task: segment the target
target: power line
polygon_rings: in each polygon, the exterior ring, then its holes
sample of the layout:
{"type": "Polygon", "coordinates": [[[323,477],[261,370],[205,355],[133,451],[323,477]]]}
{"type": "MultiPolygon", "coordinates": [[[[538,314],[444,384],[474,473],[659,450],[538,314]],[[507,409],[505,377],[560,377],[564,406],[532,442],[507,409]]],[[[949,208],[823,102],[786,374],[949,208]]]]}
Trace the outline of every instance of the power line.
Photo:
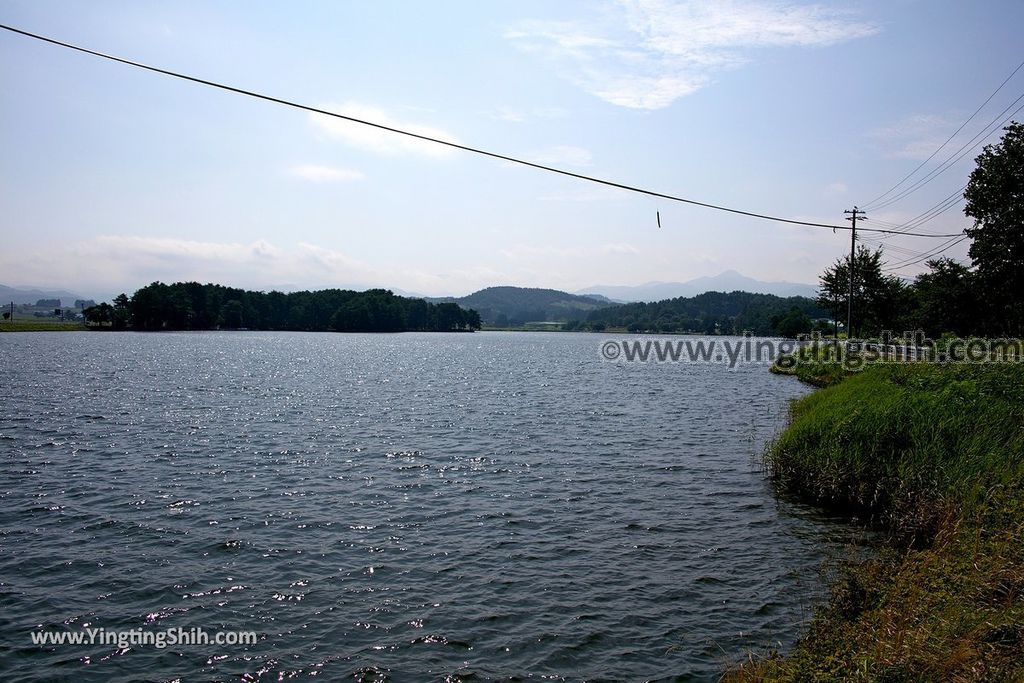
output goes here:
{"type": "Polygon", "coordinates": [[[964,185],[931,207],[914,218],[908,221],[900,227],[915,228],[922,224],[931,220],[964,200],[963,194],[966,190],[969,184],[964,185]]]}
{"type": "Polygon", "coordinates": [[[919,219],[915,220],[912,224],[906,227],[912,229],[930,221],[939,216],[956,207],[964,201],[963,196],[955,196],[946,200],[940,205],[936,206],[919,219]]]}
{"type": "MultiPolygon", "coordinates": [[[[942,253],[968,239],[967,235],[952,238],[933,250],[922,252],[886,242],[894,236],[889,235],[866,237],[865,241],[874,242],[888,254],[895,252],[898,256],[897,260],[886,262],[884,272],[898,270],[930,259],[942,253]]],[[[938,213],[941,213],[954,207],[961,200],[957,199],[938,213]]]]}
{"type": "MultiPolygon", "coordinates": [[[[901,224],[896,224],[875,220],[874,222],[883,224],[894,229],[895,232],[901,233],[918,227],[926,223],[948,211],[964,201],[962,194],[967,184],[917,216],[901,224]]],[[[893,238],[897,235],[886,235],[875,238],[880,244],[888,249],[893,246],[887,241],[893,238]]]]}
{"type": "MultiPolygon", "coordinates": [[[[927,255],[930,250],[921,251],[912,249],[898,245],[890,245],[879,242],[878,247],[885,250],[887,256],[891,252],[895,252],[899,255],[894,259],[887,261],[885,265],[893,265],[907,261],[911,261],[927,255]]],[[[951,238],[950,241],[956,240],[960,238],[951,238]]]]}
{"type": "Polygon", "coordinates": [[[966,236],[945,245],[941,248],[920,256],[916,258],[904,261],[894,265],[883,268],[883,273],[889,273],[898,271],[921,263],[930,261],[934,259],[950,249],[957,246],[967,239],[966,236]]]}
{"type": "Polygon", "coordinates": [[[929,260],[938,255],[958,245],[969,238],[965,235],[958,238],[954,238],[948,241],[934,250],[908,259],[904,259],[894,264],[887,264],[887,267],[883,269],[883,272],[889,272],[897,270],[929,260]]]}
{"type": "Polygon", "coordinates": [[[886,227],[895,228],[893,229],[899,228],[906,227],[906,223],[900,223],[874,218],[870,221],[874,224],[878,224],[886,227]]]}
{"type": "Polygon", "coordinates": [[[880,195],[865,204],[865,209],[870,208],[877,201],[885,197],[898,188],[924,166],[933,158],[963,130],[977,115],[1013,77],[1024,65],[1024,61],[1022,61],[973,113],[970,117],[966,120],[926,159],[894,185],[880,195]]]}
{"type": "MultiPolygon", "coordinates": [[[[911,265],[927,259],[963,241],[959,238],[954,238],[945,244],[938,247],[934,253],[916,251],[890,242],[896,235],[882,235],[878,236],[870,236],[863,239],[876,244],[888,253],[895,252],[902,255],[897,263],[893,264],[890,270],[894,270],[911,265]]],[[[965,185],[929,209],[901,225],[894,226],[898,230],[909,230],[933,219],[955,207],[964,200],[962,193],[968,186],[965,185]]]]}
{"type": "Polygon", "coordinates": [[[867,237],[860,241],[870,244],[874,244],[884,249],[886,253],[895,252],[898,254],[902,254],[901,258],[914,257],[922,256],[923,252],[915,250],[899,245],[891,244],[884,244],[879,240],[885,238],[878,238],[867,237]]]}
{"type": "MultiPolygon", "coordinates": [[[[962,193],[968,187],[965,185],[942,200],[924,212],[900,225],[887,224],[898,230],[909,230],[919,226],[935,218],[953,208],[964,201],[962,193]]],[[[906,248],[889,242],[896,237],[892,235],[883,235],[879,236],[870,236],[864,239],[875,243],[887,253],[894,252],[902,254],[901,258],[906,261],[893,266],[894,270],[920,261],[922,257],[927,258],[934,255],[906,248]]],[[[953,245],[947,247],[939,247],[940,251],[953,245]]],[[[880,221],[885,225],[885,221],[880,221]]]]}
{"type": "MultiPolygon", "coordinates": [[[[874,209],[884,208],[895,203],[908,196],[951,168],[957,162],[984,142],[988,136],[1011,121],[1024,108],[1023,104],[1002,121],[998,123],[998,116],[980,132],[949,157],[941,164],[919,180],[896,195],[876,205],[874,209]]],[[[1000,113],[1000,117],[1013,106],[1024,99],[1024,93],[1000,113]]]]}
{"type": "Polygon", "coordinates": [[[999,128],[1004,126],[1013,119],[1017,113],[1024,109],[1024,105],[1020,106],[1000,123],[998,121],[1006,112],[1024,98],[1024,93],[1009,105],[977,134],[938,166],[926,175],[894,196],[872,207],[875,210],[888,206],[908,196],[924,185],[930,182],[950,168],[958,161],[984,142],[986,138],[999,128]]]}
{"type": "MultiPolygon", "coordinates": [[[[936,255],[932,253],[920,252],[889,243],[887,240],[892,239],[892,234],[872,238],[877,241],[879,247],[884,249],[887,253],[892,252],[902,253],[904,259],[908,262],[903,262],[895,264],[894,268],[898,268],[925,260],[931,256],[936,255]]],[[[938,253],[954,245],[950,242],[958,243],[968,238],[965,234],[964,236],[951,238],[951,240],[938,248],[938,253]]],[[[941,211],[935,214],[936,216],[956,206],[961,200],[957,199],[952,202],[941,211]]]]}
{"type": "MultiPolygon", "coordinates": [[[[141,69],[285,106],[331,117],[492,158],[635,193],[755,218],[789,224],[838,230],[851,230],[850,226],[819,223],[782,218],[708,203],[658,192],[577,173],[478,148],[452,142],[350,116],[344,115],[288,100],[168,70],[93,50],[1,24],[1,29],[47,43],[141,69]]],[[[919,237],[950,237],[954,235],[903,232],[904,235],[919,237]]],[[[881,229],[859,228],[865,232],[890,233],[894,231],[881,229]]]]}

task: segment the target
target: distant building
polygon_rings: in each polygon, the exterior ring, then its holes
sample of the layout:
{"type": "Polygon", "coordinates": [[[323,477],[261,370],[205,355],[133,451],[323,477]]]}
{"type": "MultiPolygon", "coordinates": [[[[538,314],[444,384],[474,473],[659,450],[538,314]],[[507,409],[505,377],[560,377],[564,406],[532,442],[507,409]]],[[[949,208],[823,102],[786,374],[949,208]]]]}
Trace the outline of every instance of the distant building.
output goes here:
{"type": "Polygon", "coordinates": [[[36,307],[41,308],[55,309],[61,306],[61,299],[39,299],[36,303],[36,307]]]}
{"type": "Polygon", "coordinates": [[[96,302],[94,300],[76,299],[74,305],[74,307],[79,310],[83,310],[92,306],[96,306],[96,302]]]}

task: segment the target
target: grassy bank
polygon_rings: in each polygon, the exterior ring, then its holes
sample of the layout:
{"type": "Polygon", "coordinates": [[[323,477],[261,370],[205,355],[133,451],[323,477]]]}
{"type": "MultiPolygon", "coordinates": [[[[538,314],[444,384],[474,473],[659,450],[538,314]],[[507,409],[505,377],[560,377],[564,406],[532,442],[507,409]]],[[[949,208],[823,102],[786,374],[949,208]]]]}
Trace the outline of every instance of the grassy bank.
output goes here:
{"type": "Polygon", "coordinates": [[[820,387],[830,386],[844,379],[849,373],[842,365],[844,351],[842,345],[822,344],[809,344],[798,349],[792,354],[784,355],[768,368],[774,374],[794,376],[807,383],[820,387]]]}
{"type": "Polygon", "coordinates": [[[782,490],[829,507],[871,518],[892,532],[891,544],[878,557],[846,567],[834,584],[831,601],[817,613],[807,634],[787,657],[758,659],[730,673],[731,681],[933,681],[1024,680],[1024,367],[1017,365],[965,365],[895,364],[874,366],[808,396],[794,405],[791,424],[765,454],[770,473],[782,490]]]}
{"type": "Polygon", "coordinates": [[[37,320],[33,319],[28,319],[17,318],[10,320],[0,322],[0,332],[24,332],[47,331],[82,331],[87,329],[84,323],[80,322],[41,319],[37,320]]]}

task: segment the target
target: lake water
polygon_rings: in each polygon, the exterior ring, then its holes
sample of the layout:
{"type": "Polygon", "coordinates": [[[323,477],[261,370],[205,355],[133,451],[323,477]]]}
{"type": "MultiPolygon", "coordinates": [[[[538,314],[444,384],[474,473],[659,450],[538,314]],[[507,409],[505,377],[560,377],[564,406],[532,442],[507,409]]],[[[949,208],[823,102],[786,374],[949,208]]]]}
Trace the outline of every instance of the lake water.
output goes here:
{"type": "Polygon", "coordinates": [[[601,335],[522,333],[358,335],[244,332],[163,334],[47,333],[0,335],[4,400],[0,411],[0,668],[7,680],[239,680],[318,676],[320,680],[715,679],[751,649],[790,646],[822,593],[817,567],[852,531],[805,508],[776,499],[755,460],[765,441],[783,425],[789,401],[809,391],[794,379],[771,376],[764,365],[612,364],[600,358],[601,335]],[[33,646],[30,632],[99,629],[253,630],[260,640],[251,646],[33,646]]]}

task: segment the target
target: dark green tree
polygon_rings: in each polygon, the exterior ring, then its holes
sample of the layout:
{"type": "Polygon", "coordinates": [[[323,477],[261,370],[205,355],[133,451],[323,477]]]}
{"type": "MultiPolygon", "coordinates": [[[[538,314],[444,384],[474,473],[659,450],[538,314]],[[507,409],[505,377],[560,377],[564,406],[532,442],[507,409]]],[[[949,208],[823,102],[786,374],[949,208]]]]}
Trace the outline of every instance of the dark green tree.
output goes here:
{"type": "MultiPolygon", "coordinates": [[[[194,282],[167,284],[155,282],[136,291],[130,300],[124,294],[115,299],[115,306],[108,305],[114,327],[129,325],[136,330],[197,330],[221,327],[277,330],[369,332],[431,331],[479,330],[481,317],[473,309],[465,309],[454,303],[435,304],[423,300],[397,296],[389,290],[378,289],[362,292],[334,289],[290,293],[250,291],[194,282]]],[[[107,308],[103,313],[91,310],[90,315],[106,315],[107,308]]]]}
{"type": "Polygon", "coordinates": [[[243,322],[244,318],[243,314],[244,308],[242,302],[236,299],[230,299],[222,304],[220,308],[220,324],[225,327],[230,328],[238,328],[243,327],[243,322]]]}
{"type": "Polygon", "coordinates": [[[951,332],[959,336],[966,336],[979,331],[979,316],[980,304],[975,287],[975,275],[965,266],[947,257],[927,262],[930,272],[918,275],[912,287],[916,305],[915,326],[934,339],[945,332],[951,332]]]}
{"type": "Polygon", "coordinates": [[[736,291],[731,292],[708,292],[692,297],[683,297],[648,303],[635,303],[607,306],[590,312],[587,317],[588,323],[601,322],[607,327],[627,327],[631,324],[639,325],[641,329],[668,332],[693,332],[737,334],[747,331],[761,335],[774,334],[773,317],[785,315],[789,309],[795,306],[812,318],[824,317],[827,313],[811,299],[804,297],[779,297],[773,295],[736,291]]]}
{"type": "Polygon", "coordinates": [[[785,315],[775,317],[772,322],[776,333],[780,336],[790,338],[794,338],[801,334],[810,332],[812,327],[812,322],[809,316],[798,308],[793,306],[785,315]]]}
{"type": "Polygon", "coordinates": [[[410,330],[419,331],[425,331],[429,329],[430,312],[428,303],[422,299],[414,299],[409,302],[406,311],[406,324],[410,330]]]}
{"type": "Polygon", "coordinates": [[[104,302],[96,305],[85,308],[82,312],[86,322],[89,324],[93,324],[100,326],[111,323],[113,318],[114,308],[108,303],[104,302]]]}
{"type": "MultiPolygon", "coordinates": [[[[909,324],[910,296],[904,283],[897,277],[886,275],[882,272],[882,253],[880,249],[873,251],[861,245],[857,248],[854,257],[853,331],[847,331],[850,337],[876,335],[884,330],[901,333],[909,324]]],[[[847,315],[847,303],[849,299],[849,255],[838,260],[820,276],[818,304],[831,312],[835,319],[845,322],[847,315]]]]}
{"type": "Polygon", "coordinates": [[[1005,133],[998,144],[986,146],[978,157],[964,196],[966,200],[965,214],[974,219],[974,225],[966,231],[972,240],[969,253],[977,274],[979,291],[987,309],[989,332],[1020,336],[1024,331],[1024,125],[1014,121],[1004,129],[1005,133]]]}
{"type": "Polygon", "coordinates": [[[116,329],[126,329],[131,323],[130,314],[131,316],[131,303],[129,298],[126,294],[122,293],[114,298],[111,319],[112,326],[116,329]]]}

